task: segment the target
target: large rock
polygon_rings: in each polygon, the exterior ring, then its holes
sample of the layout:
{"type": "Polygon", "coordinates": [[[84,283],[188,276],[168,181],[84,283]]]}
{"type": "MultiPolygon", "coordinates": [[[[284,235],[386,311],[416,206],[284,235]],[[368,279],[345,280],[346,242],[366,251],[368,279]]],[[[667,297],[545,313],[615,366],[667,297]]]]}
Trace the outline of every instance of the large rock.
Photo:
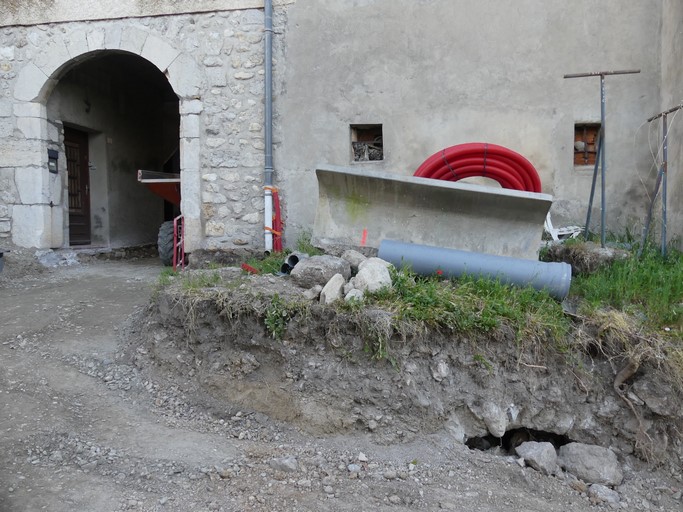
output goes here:
{"type": "Polygon", "coordinates": [[[367,259],[367,257],[361,253],[355,250],[349,249],[344,252],[341,257],[350,263],[352,271],[357,272],[359,268],[359,265],[367,259]]]}
{"type": "Polygon", "coordinates": [[[352,281],[354,288],[358,289],[364,292],[374,292],[383,288],[392,287],[391,277],[388,268],[388,263],[378,258],[370,258],[360,263],[358,274],[354,277],[352,281]]]}
{"type": "Polygon", "coordinates": [[[343,292],[345,281],[344,277],[340,274],[335,274],[323,288],[320,294],[320,302],[323,304],[330,304],[344,297],[343,292]]]}
{"type": "Polygon", "coordinates": [[[515,448],[516,453],[525,460],[526,464],[546,475],[550,475],[554,473],[557,465],[557,454],[554,446],[548,442],[536,442],[530,441],[521,444],[515,448]]]}
{"type": "Polygon", "coordinates": [[[579,443],[570,443],[561,447],[558,460],[559,465],[568,472],[585,481],[591,483],[613,486],[621,484],[623,477],[616,455],[612,450],[598,446],[579,443]]]}
{"type": "Polygon", "coordinates": [[[315,256],[301,260],[297,264],[291,271],[291,277],[294,282],[301,287],[309,289],[316,285],[324,286],[336,274],[340,274],[347,281],[351,275],[351,268],[349,262],[341,258],[328,255],[321,256],[315,256]]]}

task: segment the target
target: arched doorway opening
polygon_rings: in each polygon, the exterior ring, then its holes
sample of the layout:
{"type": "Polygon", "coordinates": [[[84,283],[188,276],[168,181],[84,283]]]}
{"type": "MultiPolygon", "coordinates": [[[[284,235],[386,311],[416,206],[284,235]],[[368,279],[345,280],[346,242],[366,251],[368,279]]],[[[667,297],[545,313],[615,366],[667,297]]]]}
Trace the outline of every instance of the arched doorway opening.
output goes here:
{"type": "Polygon", "coordinates": [[[179,101],[167,79],[158,67],[136,54],[121,51],[104,50],[88,53],[65,67],[47,101],[47,122],[57,133],[66,158],[66,176],[62,183],[63,203],[68,210],[64,216],[64,245],[76,246],[121,247],[142,245],[155,242],[159,225],[174,214],[173,207],[138,183],[136,178],[138,169],[180,172],[179,143],[179,101]]]}

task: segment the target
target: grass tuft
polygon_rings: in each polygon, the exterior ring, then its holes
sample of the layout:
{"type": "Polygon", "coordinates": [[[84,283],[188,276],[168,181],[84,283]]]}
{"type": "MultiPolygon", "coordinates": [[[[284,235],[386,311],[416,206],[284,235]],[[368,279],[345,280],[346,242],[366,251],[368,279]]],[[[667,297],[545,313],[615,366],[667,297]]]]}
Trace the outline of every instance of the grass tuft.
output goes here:
{"type": "Polygon", "coordinates": [[[582,297],[592,311],[609,306],[616,309],[630,312],[642,319],[644,324],[652,328],[670,327],[680,330],[683,326],[683,252],[673,251],[664,259],[655,248],[647,248],[641,258],[632,256],[624,260],[620,260],[587,276],[577,276],[572,283],[572,295],[582,297]]]}
{"type": "Polygon", "coordinates": [[[394,312],[397,320],[420,324],[424,327],[451,332],[469,332],[480,331],[489,332],[504,325],[511,328],[519,342],[547,339],[558,341],[567,334],[570,325],[560,305],[545,292],[527,288],[516,288],[496,281],[467,277],[451,281],[442,279],[437,276],[418,276],[406,268],[392,271],[393,288],[382,290],[368,296],[370,302],[394,312]]]}

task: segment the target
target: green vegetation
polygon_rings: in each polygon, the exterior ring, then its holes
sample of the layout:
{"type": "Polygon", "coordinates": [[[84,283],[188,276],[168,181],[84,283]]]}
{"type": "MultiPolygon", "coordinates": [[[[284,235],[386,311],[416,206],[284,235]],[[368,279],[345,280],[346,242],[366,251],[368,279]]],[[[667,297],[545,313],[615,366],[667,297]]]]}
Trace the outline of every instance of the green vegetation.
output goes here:
{"type": "Polygon", "coordinates": [[[310,256],[321,255],[325,253],[313,245],[311,241],[311,236],[312,236],[310,231],[304,231],[300,236],[297,241],[296,250],[300,252],[306,253],[310,256]]]}
{"type": "Polygon", "coordinates": [[[655,248],[647,248],[640,259],[633,255],[627,259],[618,261],[587,276],[577,276],[573,281],[571,294],[582,298],[588,306],[587,314],[607,306],[633,313],[644,320],[644,324],[652,328],[668,327],[681,329],[683,320],[683,253],[671,250],[667,258],[663,258],[655,248]]]}
{"type": "Polygon", "coordinates": [[[184,274],[181,275],[183,289],[188,290],[197,290],[217,286],[221,281],[220,274],[216,271],[205,272],[196,272],[184,274]]]}
{"type": "Polygon", "coordinates": [[[290,251],[286,250],[282,252],[274,252],[263,257],[254,257],[247,260],[246,263],[257,270],[260,274],[276,274],[281,271],[281,267],[290,251]]]}
{"type": "Polygon", "coordinates": [[[267,307],[264,320],[266,328],[274,339],[283,339],[289,319],[290,313],[285,302],[276,293],[271,299],[270,303],[267,307]]]}
{"type": "MultiPolygon", "coordinates": [[[[352,329],[362,337],[369,355],[392,362],[392,340],[422,339],[430,331],[448,340],[453,334],[464,334],[457,339],[471,339],[474,362],[490,373],[496,367],[477,346],[481,342],[515,342],[521,361],[523,353],[529,363],[537,363],[546,353],[562,354],[569,366],[579,371],[583,354],[601,354],[617,367],[652,365],[678,390],[683,392],[683,253],[673,250],[663,259],[656,248],[647,249],[641,257],[631,256],[600,268],[601,262],[589,260],[591,252],[582,241],[569,241],[566,256],[592,270],[573,278],[570,302],[579,306],[575,313],[569,313],[545,292],[510,286],[494,281],[469,277],[449,280],[436,276],[418,276],[409,269],[392,270],[393,287],[369,294],[361,301],[341,302],[314,314],[323,316],[329,337],[352,329]]],[[[174,283],[183,290],[191,292],[189,317],[196,318],[195,310],[203,300],[214,303],[221,314],[232,319],[245,315],[254,315],[263,321],[267,333],[275,339],[284,339],[290,322],[300,321],[314,311],[312,303],[269,293],[256,295],[238,292],[239,285],[250,280],[245,277],[222,283],[220,271],[210,270],[177,273],[165,268],[160,274],[157,290],[174,283]]],[[[247,262],[262,273],[277,273],[288,252],[283,252],[247,262]]],[[[312,254],[320,252],[311,245],[310,235],[306,234],[298,241],[297,249],[312,254]]]]}
{"type": "Polygon", "coordinates": [[[368,303],[377,305],[394,313],[397,321],[420,324],[437,330],[455,332],[488,332],[505,325],[513,330],[517,341],[543,339],[559,340],[568,332],[569,322],[563,313],[561,306],[546,293],[528,288],[517,288],[494,281],[467,277],[459,280],[445,280],[435,276],[418,276],[408,269],[392,270],[393,287],[368,296],[368,303]]]}

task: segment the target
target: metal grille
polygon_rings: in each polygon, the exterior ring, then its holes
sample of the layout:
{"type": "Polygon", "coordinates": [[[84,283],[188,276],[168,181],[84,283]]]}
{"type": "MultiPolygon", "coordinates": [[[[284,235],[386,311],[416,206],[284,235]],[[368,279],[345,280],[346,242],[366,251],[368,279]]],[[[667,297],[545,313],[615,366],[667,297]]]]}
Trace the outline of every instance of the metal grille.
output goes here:
{"type": "Polygon", "coordinates": [[[68,189],[69,209],[73,211],[80,211],[82,208],[80,189],[80,152],[78,146],[65,141],[65,148],[67,164],[68,180],[68,189]]]}

